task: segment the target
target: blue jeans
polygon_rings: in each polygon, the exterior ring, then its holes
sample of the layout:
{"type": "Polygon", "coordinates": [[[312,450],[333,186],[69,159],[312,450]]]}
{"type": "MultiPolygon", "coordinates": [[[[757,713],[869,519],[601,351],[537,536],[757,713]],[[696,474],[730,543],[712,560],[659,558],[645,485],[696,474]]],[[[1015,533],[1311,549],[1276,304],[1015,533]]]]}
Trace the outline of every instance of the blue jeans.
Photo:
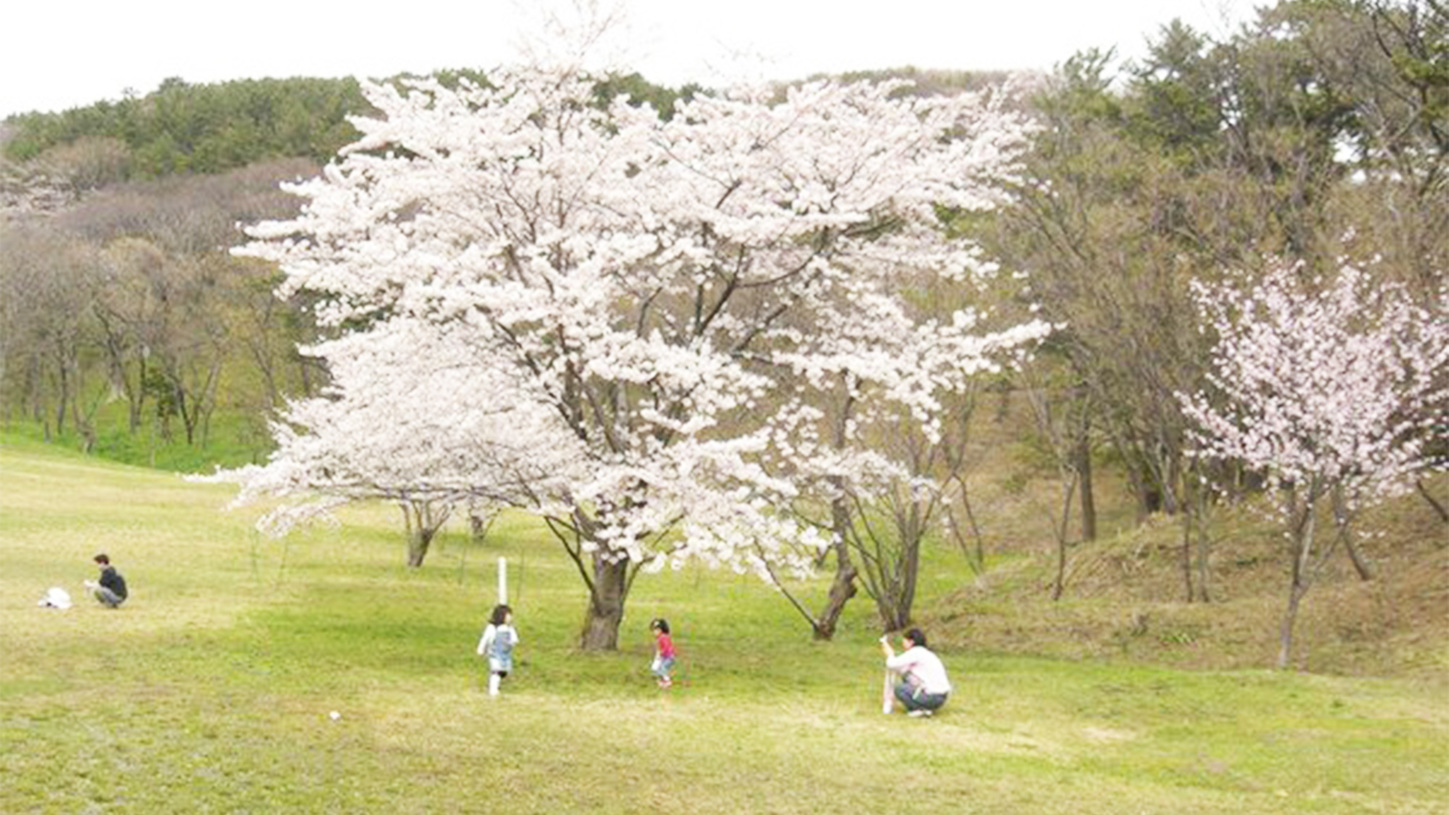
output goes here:
{"type": "Polygon", "coordinates": [[[103,586],[97,586],[93,591],[94,595],[99,602],[111,608],[118,608],[125,600],[125,598],[120,597],[114,593],[111,589],[103,586]]]}
{"type": "Polygon", "coordinates": [[[924,692],[920,687],[913,687],[904,681],[896,685],[894,689],[895,696],[905,707],[907,711],[926,710],[934,711],[942,707],[948,699],[948,694],[932,694],[924,692]]]}

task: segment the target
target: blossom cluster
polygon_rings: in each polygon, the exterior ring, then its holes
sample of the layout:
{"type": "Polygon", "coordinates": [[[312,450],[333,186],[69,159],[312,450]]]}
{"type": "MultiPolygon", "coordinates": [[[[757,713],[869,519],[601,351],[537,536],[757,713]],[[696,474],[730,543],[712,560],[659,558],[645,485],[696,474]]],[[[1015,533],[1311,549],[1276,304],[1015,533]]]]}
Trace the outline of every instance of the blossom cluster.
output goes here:
{"type": "Polygon", "coordinates": [[[1354,505],[1370,503],[1403,490],[1412,475],[1427,465],[1426,448],[1436,432],[1443,433],[1449,336],[1444,297],[1430,307],[1416,305],[1401,286],[1375,281],[1364,270],[1345,263],[1331,280],[1307,279],[1302,266],[1279,262],[1252,285],[1195,285],[1195,298],[1206,325],[1216,333],[1209,392],[1179,395],[1187,416],[1195,422],[1198,454],[1210,458],[1238,462],[1278,483],[1322,491],[1340,485],[1354,505]]]}

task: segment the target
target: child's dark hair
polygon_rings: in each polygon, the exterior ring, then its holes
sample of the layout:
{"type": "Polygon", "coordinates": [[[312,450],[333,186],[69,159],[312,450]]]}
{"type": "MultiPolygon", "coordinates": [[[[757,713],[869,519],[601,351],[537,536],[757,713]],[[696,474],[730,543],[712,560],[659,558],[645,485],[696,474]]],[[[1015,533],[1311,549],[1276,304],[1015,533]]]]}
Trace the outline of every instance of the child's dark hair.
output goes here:
{"type": "Polygon", "coordinates": [[[923,648],[927,647],[926,635],[918,628],[911,628],[902,636],[912,641],[915,645],[923,648]]]}
{"type": "Polygon", "coordinates": [[[651,621],[650,626],[651,630],[657,630],[664,634],[670,634],[670,630],[669,623],[664,618],[656,618],[651,621]]]}
{"type": "Polygon", "coordinates": [[[497,604],[494,608],[490,617],[490,623],[496,626],[505,624],[507,617],[511,612],[511,608],[506,604],[497,604]]]}
{"type": "Polygon", "coordinates": [[[103,565],[109,565],[110,561],[108,555],[103,553],[99,553],[93,558],[94,562],[103,565]]]}

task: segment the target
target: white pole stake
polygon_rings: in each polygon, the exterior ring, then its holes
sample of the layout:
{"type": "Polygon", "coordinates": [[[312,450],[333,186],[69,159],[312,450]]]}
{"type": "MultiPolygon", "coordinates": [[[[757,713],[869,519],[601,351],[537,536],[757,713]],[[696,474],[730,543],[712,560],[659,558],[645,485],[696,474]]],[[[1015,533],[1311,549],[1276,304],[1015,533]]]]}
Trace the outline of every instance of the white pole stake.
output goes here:
{"type": "Polygon", "coordinates": [[[506,558],[498,557],[498,604],[507,604],[507,573],[506,558]]]}
{"type": "MultiPolygon", "coordinates": [[[[884,675],[882,689],[882,713],[888,715],[893,712],[894,702],[894,697],[892,684],[893,672],[888,666],[884,671],[884,675]]],[[[880,642],[884,643],[888,642],[889,634],[881,636],[880,642]]]]}

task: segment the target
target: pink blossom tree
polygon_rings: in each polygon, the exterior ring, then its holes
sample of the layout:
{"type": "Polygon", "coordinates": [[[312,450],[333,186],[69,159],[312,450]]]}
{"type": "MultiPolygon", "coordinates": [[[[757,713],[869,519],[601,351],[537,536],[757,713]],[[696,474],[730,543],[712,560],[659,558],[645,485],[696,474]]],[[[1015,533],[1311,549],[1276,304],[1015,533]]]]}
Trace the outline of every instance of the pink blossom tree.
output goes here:
{"type": "Polygon", "coordinates": [[[828,344],[852,348],[854,353],[781,355],[778,359],[796,367],[796,387],[781,411],[772,463],[798,487],[797,514],[830,531],[837,561],[836,579],[823,610],[812,614],[781,580],[775,583],[810,624],[817,639],[830,639],[852,582],[858,582],[874,602],[885,630],[902,630],[911,622],[922,545],[930,531],[941,527],[951,496],[951,483],[964,474],[966,430],[975,385],[981,377],[998,374],[1049,333],[1053,327],[1037,319],[989,331],[989,314],[966,308],[952,310],[948,320],[931,319],[930,309],[895,298],[851,305],[875,310],[870,321],[821,320],[817,335],[828,344]]]}
{"type": "Polygon", "coordinates": [[[408,566],[421,567],[432,537],[456,508],[468,506],[471,514],[485,517],[512,502],[515,489],[542,481],[561,459],[548,450],[522,451],[516,445],[541,431],[527,427],[530,421],[548,418],[523,411],[507,398],[510,384],[495,371],[477,363],[462,325],[437,331],[437,327],[413,319],[399,318],[375,323],[368,332],[354,333],[302,350],[328,361],[331,383],[318,397],[293,402],[272,429],[278,449],[266,466],[249,466],[193,480],[240,484],[242,490],[232,504],[239,507],[264,498],[283,499],[261,518],[257,527],[270,534],[283,535],[300,523],[332,519],[331,510],[357,500],[395,501],[403,509],[409,532],[408,566]],[[479,392],[495,394],[496,401],[476,403],[479,392]]]}
{"type": "Polygon", "coordinates": [[[1194,435],[1198,456],[1236,463],[1263,475],[1282,497],[1276,513],[1285,526],[1292,566],[1287,605],[1281,624],[1278,666],[1289,666],[1294,623],[1302,599],[1338,545],[1348,548],[1365,575],[1367,569],[1352,548],[1351,525],[1358,510],[1411,488],[1414,474],[1429,465],[1425,450],[1449,393],[1445,380],[1449,349],[1444,297],[1430,309],[1416,306],[1400,286],[1382,284],[1355,266],[1344,264],[1330,281],[1307,277],[1302,266],[1276,263],[1253,285],[1195,285],[1194,294],[1203,321],[1217,335],[1209,378],[1210,392],[1179,394],[1187,416],[1196,424],[1194,435]],[[1318,533],[1319,512],[1332,514],[1335,534],[1325,541],[1318,533]]]}
{"type": "MultiPolygon", "coordinates": [[[[335,387],[321,399],[294,405],[277,430],[281,447],[268,464],[240,475],[244,496],[321,494],[326,503],[366,495],[380,479],[445,496],[480,496],[538,514],[568,552],[590,594],[581,647],[614,649],[626,598],[638,570],[682,563],[688,556],[742,571],[805,570],[828,539],[784,511],[800,487],[766,460],[790,422],[784,408],[803,371],[869,364],[880,381],[899,381],[898,401],[928,413],[931,390],[911,386],[913,359],[889,354],[901,331],[928,334],[921,320],[876,321],[904,296],[898,284],[908,274],[967,280],[983,265],[975,246],[943,237],[940,212],[990,209],[1024,142],[1027,124],[990,94],[911,99],[892,84],[813,82],[783,92],[746,90],[682,102],[668,119],[623,97],[599,102],[592,79],[569,68],[526,66],[496,71],[486,87],[421,81],[366,90],[379,115],[354,122],[363,135],[317,178],[290,187],[307,202],[296,219],[255,225],[244,254],[276,262],[286,276],[281,292],[319,295],[318,319],[342,336],[315,349],[334,371],[335,387]]],[[[948,319],[939,352],[975,353],[948,319]]]]}

